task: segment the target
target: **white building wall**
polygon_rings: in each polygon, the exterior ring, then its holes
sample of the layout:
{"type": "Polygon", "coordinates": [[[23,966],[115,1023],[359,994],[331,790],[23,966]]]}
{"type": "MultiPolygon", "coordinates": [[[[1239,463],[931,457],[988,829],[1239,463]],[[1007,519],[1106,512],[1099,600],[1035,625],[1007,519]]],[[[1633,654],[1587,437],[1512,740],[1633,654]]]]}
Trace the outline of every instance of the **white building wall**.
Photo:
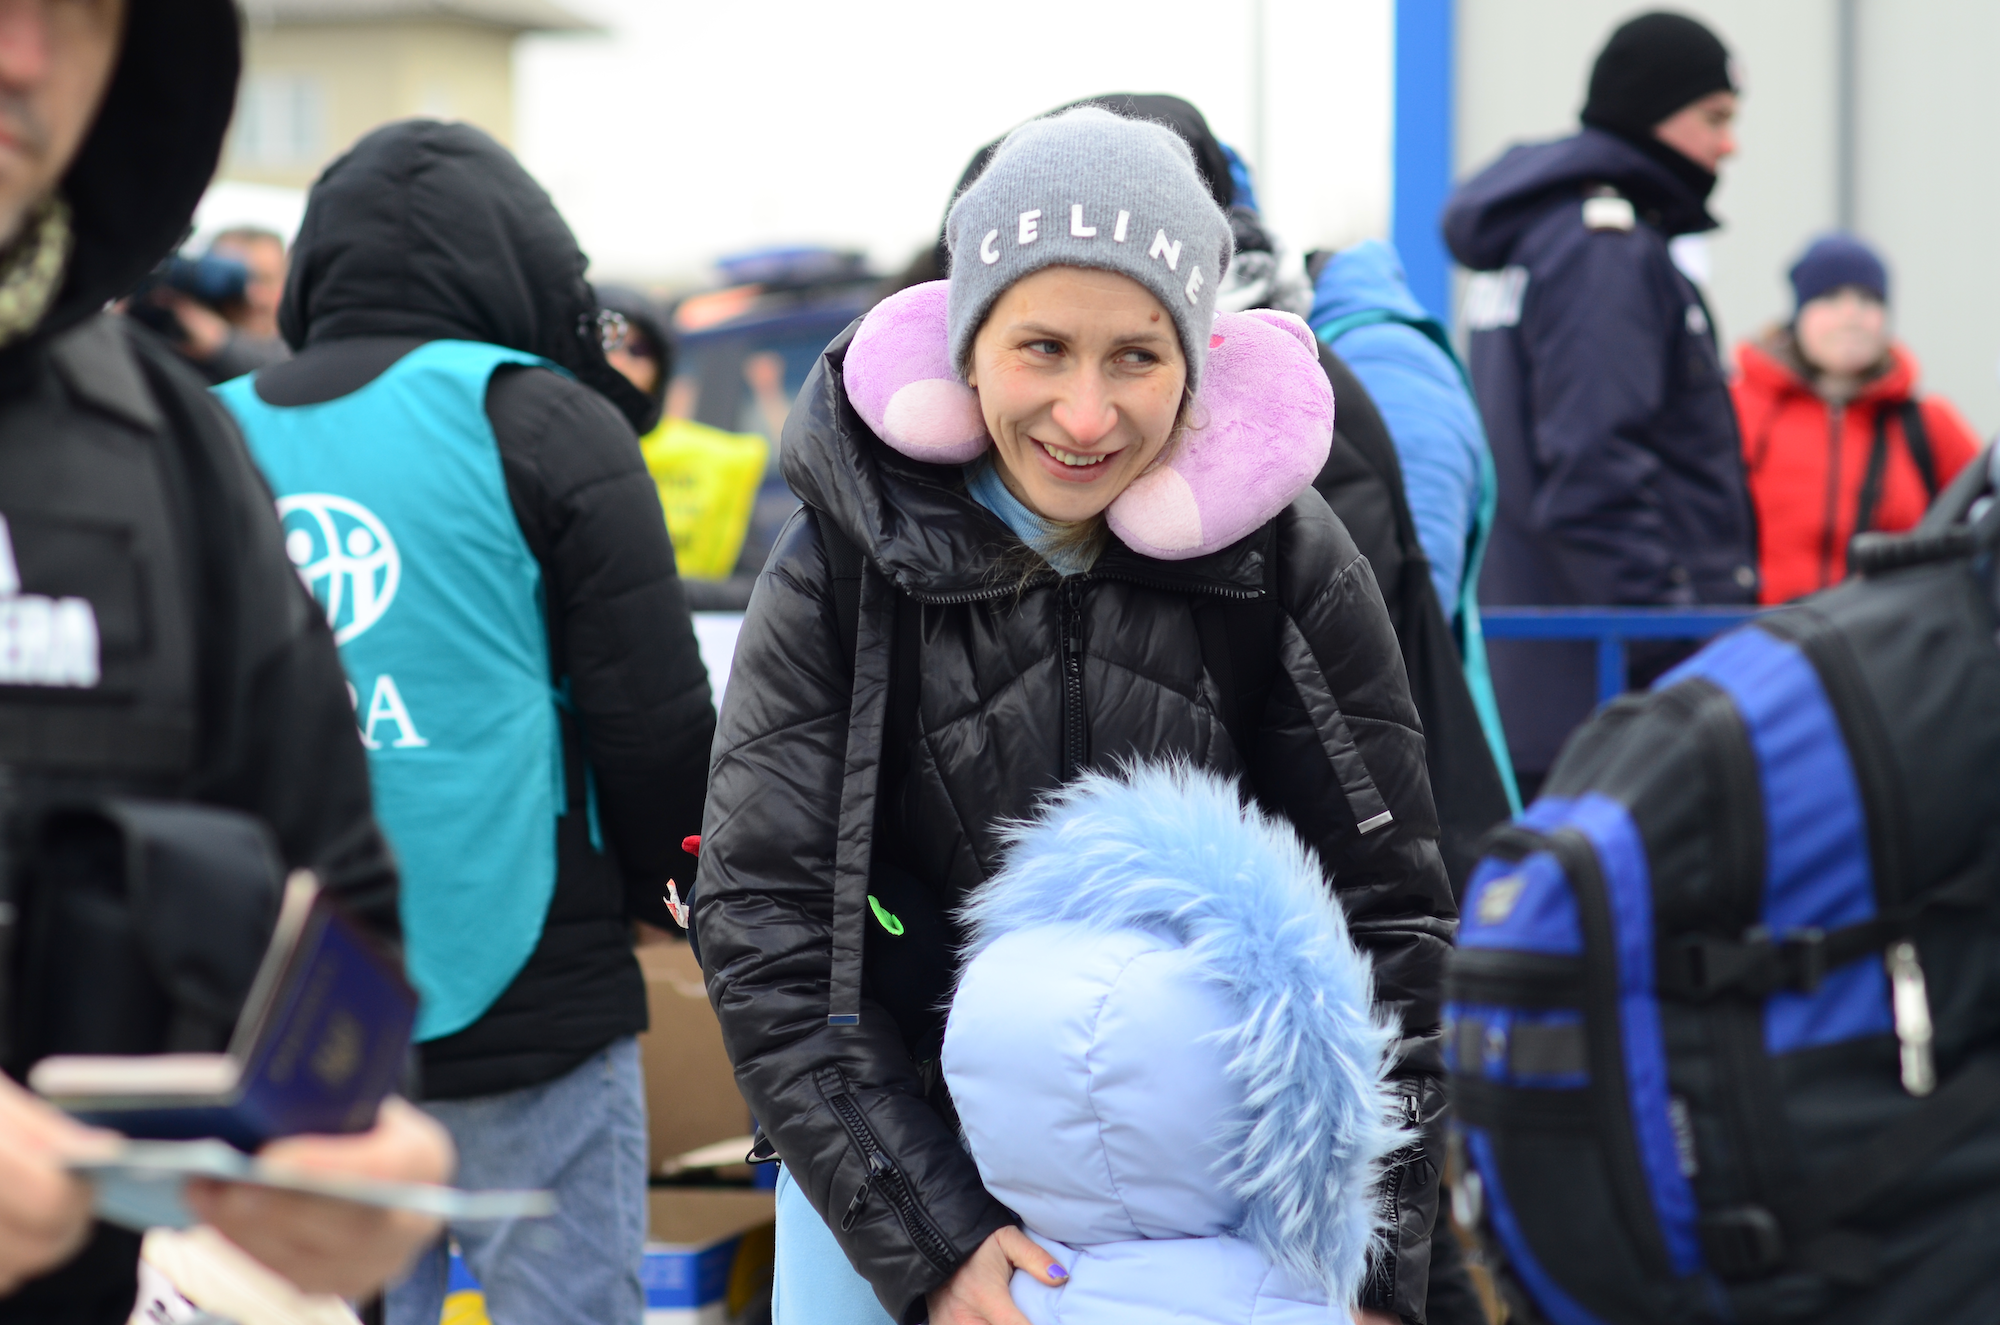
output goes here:
{"type": "MultiPolygon", "coordinates": [[[[1981,0],[1859,0],[1857,229],[1890,260],[1898,327],[1925,367],[1928,388],[1952,397],[1982,431],[2000,427],[2000,267],[1992,234],[2000,225],[2000,106],[1989,90],[1992,53],[2000,48],[2000,6],[1981,0]]],[[[1838,0],[1678,0],[1675,5],[1713,25],[1736,54],[1744,84],[1739,155],[1726,165],[1710,209],[1725,223],[1710,239],[1709,297],[1726,340],[1753,337],[1791,310],[1785,271],[1809,239],[1837,222],[1838,0]]],[[[1509,144],[1573,133],[1592,59],[1616,23],[1647,6],[1627,0],[1460,0],[1459,160],[1461,176],[1482,167],[1509,144]]]]}
{"type": "Polygon", "coordinates": [[[2000,49],[2000,6],[1985,0],[1862,0],[1860,17],[1858,229],[1889,257],[1897,325],[1921,363],[1927,388],[1949,396],[1985,436],[2000,428],[2000,108],[1993,89],[1993,58],[2000,49]]]}

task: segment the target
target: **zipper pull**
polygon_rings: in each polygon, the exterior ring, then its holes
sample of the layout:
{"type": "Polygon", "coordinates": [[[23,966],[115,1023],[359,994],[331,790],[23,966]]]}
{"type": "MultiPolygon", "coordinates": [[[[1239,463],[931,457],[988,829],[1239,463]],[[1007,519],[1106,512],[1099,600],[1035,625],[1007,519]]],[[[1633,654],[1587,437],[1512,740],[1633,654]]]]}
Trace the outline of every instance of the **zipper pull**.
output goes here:
{"type": "Polygon", "coordinates": [[[1908,1094],[1918,1097],[1928,1096],[1935,1089],[1936,1079],[1932,1048],[1933,1027],[1925,979],[1915,944],[1906,939],[1892,943],[1885,955],[1885,964],[1890,981],[1894,1026],[1900,1047],[1901,1081],[1908,1094]]]}
{"type": "Polygon", "coordinates": [[[843,1215],[840,1225],[841,1232],[849,1232],[867,1202],[874,1182],[888,1172],[891,1166],[885,1156],[878,1153],[869,1156],[869,1172],[859,1187],[843,1215]]]}

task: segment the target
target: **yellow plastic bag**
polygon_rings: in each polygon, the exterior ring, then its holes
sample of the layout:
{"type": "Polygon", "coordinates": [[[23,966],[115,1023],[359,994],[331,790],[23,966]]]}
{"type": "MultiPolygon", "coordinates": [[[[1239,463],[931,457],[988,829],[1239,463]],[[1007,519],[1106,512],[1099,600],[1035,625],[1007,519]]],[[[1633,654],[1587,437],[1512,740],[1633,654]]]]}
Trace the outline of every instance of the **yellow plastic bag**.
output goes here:
{"type": "Polygon", "coordinates": [[[709,580],[725,579],[735,568],[748,528],[756,495],[763,479],[771,446],[762,436],[729,432],[686,419],[668,418],[640,441],[642,453],[657,486],[681,576],[709,580]]]}

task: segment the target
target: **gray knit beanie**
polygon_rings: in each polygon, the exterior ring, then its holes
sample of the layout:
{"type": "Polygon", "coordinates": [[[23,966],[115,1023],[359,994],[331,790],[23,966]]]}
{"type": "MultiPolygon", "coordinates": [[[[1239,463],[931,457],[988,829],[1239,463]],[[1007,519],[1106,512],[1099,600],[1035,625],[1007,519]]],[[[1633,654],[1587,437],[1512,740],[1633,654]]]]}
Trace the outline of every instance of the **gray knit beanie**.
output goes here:
{"type": "Polygon", "coordinates": [[[1061,265],[1102,269],[1128,276],[1153,293],[1174,319],[1187,362],[1189,388],[1198,386],[1213,323],[1216,294],[1233,252],[1232,230],[1198,173],[1187,144],[1163,125],[1123,118],[1098,107],[1083,107],[1021,125],[1002,142],[984,173],[956,200],[945,226],[951,257],[948,315],[951,360],[962,378],[967,374],[973,339],[995,301],[1017,281],[1045,267],[1061,265]]]}

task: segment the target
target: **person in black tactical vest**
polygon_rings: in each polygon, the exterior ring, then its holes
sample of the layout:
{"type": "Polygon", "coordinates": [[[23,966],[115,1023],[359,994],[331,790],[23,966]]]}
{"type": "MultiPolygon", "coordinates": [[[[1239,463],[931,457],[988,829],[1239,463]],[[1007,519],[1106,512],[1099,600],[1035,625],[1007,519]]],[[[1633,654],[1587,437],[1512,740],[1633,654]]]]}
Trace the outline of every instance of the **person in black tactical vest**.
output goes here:
{"type": "MultiPolygon", "coordinates": [[[[286,867],[311,867],[350,915],[386,942],[398,935],[396,871],[371,815],[365,765],[331,635],[289,565],[269,499],[228,416],[170,350],[99,310],[142,278],[177,241],[214,170],[231,111],[240,58],[237,16],[230,1],[10,0],[0,6],[0,631],[0,785],[12,828],[53,805],[134,796],[254,814],[268,828],[286,867]]],[[[91,1223],[91,1191],[62,1165],[95,1138],[16,1086],[35,1050],[10,1017],[0,1097],[0,1321],[123,1322],[136,1300],[137,1236],[91,1223]]],[[[435,1230],[432,1221],[275,1192],[208,1183],[188,1192],[197,1215],[303,1288],[359,1296],[376,1290],[435,1230]]],[[[368,1134],[281,1140],[265,1152],[299,1164],[418,1181],[443,1181],[453,1165],[449,1139],[413,1108],[392,1100],[368,1134]]],[[[11,939],[16,870],[7,869],[0,954],[47,964],[64,958],[11,939]]],[[[15,990],[0,962],[0,992],[15,990]]]]}

